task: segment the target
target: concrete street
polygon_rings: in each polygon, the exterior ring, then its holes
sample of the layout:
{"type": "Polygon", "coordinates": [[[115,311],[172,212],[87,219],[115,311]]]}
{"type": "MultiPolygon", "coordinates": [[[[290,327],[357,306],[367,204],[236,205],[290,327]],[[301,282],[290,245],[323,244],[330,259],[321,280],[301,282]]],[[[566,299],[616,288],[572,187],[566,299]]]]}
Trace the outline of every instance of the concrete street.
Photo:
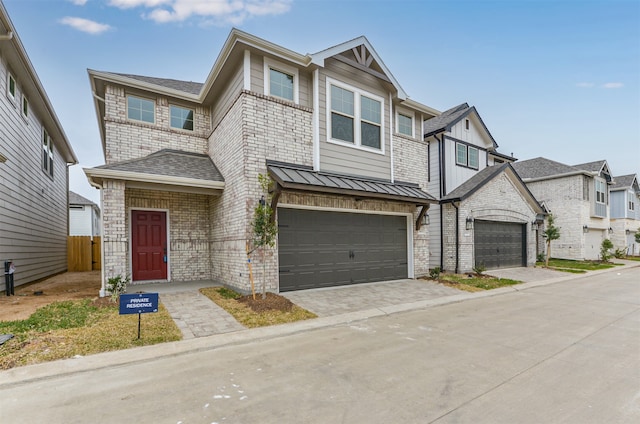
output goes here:
{"type": "MultiPolygon", "coordinates": [[[[0,422],[14,423],[434,423],[640,423],[640,268],[631,268],[446,305],[374,317],[280,336],[243,339],[217,347],[201,344],[199,349],[109,367],[32,379],[4,381],[0,373],[0,422]]],[[[123,354],[137,355],[136,348],[123,354]]]]}

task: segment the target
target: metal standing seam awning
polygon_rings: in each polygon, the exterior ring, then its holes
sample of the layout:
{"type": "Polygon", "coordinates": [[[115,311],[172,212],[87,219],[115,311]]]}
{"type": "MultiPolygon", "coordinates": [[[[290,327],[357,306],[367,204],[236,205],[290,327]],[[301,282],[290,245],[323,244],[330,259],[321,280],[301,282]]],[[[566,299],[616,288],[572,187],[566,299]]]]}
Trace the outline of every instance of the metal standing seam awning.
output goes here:
{"type": "Polygon", "coordinates": [[[362,198],[387,200],[414,204],[422,207],[416,223],[416,229],[420,229],[422,219],[431,204],[439,203],[434,197],[419,188],[417,184],[369,179],[331,173],[314,171],[311,167],[274,161],[266,161],[269,174],[276,184],[273,195],[271,207],[275,212],[282,190],[310,192],[345,195],[362,198]]]}

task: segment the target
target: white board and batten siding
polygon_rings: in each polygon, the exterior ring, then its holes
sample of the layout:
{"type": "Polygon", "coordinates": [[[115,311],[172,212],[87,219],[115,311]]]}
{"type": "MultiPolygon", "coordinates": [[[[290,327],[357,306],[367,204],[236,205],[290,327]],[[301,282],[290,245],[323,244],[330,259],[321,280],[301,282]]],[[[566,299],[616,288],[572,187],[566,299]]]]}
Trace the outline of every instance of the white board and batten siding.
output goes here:
{"type": "Polygon", "coordinates": [[[388,181],[391,177],[390,142],[390,134],[391,126],[389,120],[389,95],[377,78],[357,70],[344,63],[329,59],[319,74],[319,101],[320,169],[324,171],[383,179],[388,181]],[[384,128],[384,154],[365,150],[326,141],[328,137],[327,106],[327,78],[347,84],[380,97],[384,100],[384,107],[382,119],[384,128]]]}
{"type": "Polygon", "coordinates": [[[4,268],[4,260],[13,259],[16,269],[14,280],[16,286],[40,279],[67,270],[67,215],[68,178],[66,162],[57,149],[57,140],[53,139],[54,151],[54,175],[52,179],[42,168],[42,126],[40,120],[30,108],[28,118],[24,119],[21,107],[22,91],[20,78],[15,75],[17,86],[15,103],[7,96],[7,64],[3,57],[0,61],[0,150],[8,160],[0,166],[0,291],[5,289],[4,268]]]}

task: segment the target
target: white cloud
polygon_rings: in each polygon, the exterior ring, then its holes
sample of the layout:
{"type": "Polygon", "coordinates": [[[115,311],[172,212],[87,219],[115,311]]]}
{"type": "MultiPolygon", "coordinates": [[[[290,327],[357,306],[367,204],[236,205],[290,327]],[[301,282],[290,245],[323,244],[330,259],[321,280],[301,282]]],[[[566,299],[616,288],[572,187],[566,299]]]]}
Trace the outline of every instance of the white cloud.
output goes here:
{"type": "Polygon", "coordinates": [[[292,0],[109,0],[109,5],[124,9],[142,7],[152,10],[142,16],[159,23],[174,22],[181,22],[193,17],[197,17],[239,25],[247,18],[253,16],[276,15],[288,12],[291,7],[292,0]]]}
{"type": "Polygon", "coordinates": [[[59,22],[65,25],[67,25],[80,31],[85,32],[91,34],[99,34],[106,31],[110,30],[111,28],[109,25],[100,23],[93,21],[81,18],[73,17],[63,17],[59,22]]]}
{"type": "Polygon", "coordinates": [[[89,0],[67,0],[74,4],[80,6],[84,6],[87,2],[89,0]]]}
{"type": "Polygon", "coordinates": [[[576,84],[577,87],[585,88],[589,88],[594,87],[595,84],[590,82],[581,82],[576,84]]]}
{"type": "Polygon", "coordinates": [[[624,85],[623,83],[617,82],[610,82],[602,85],[603,88],[610,89],[622,88],[624,85]]]}

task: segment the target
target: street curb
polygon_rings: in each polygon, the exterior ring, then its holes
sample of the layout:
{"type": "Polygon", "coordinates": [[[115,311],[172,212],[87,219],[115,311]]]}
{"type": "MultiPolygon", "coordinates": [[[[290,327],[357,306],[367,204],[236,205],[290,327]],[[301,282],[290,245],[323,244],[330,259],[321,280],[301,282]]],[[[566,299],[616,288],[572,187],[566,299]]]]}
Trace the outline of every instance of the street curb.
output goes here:
{"type": "Polygon", "coordinates": [[[534,288],[585,277],[633,268],[640,267],[640,263],[596,271],[589,271],[584,274],[573,274],[566,276],[479,292],[467,292],[433,299],[376,308],[274,326],[249,329],[203,337],[109,352],[19,367],[0,372],[0,389],[17,385],[103,369],[156,360],[174,356],[217,349],[262,340],[293,335],[303,332],[361,321],[371,318],[405,312],[428,309],[434,307],[524,291],[534,288]]]}

